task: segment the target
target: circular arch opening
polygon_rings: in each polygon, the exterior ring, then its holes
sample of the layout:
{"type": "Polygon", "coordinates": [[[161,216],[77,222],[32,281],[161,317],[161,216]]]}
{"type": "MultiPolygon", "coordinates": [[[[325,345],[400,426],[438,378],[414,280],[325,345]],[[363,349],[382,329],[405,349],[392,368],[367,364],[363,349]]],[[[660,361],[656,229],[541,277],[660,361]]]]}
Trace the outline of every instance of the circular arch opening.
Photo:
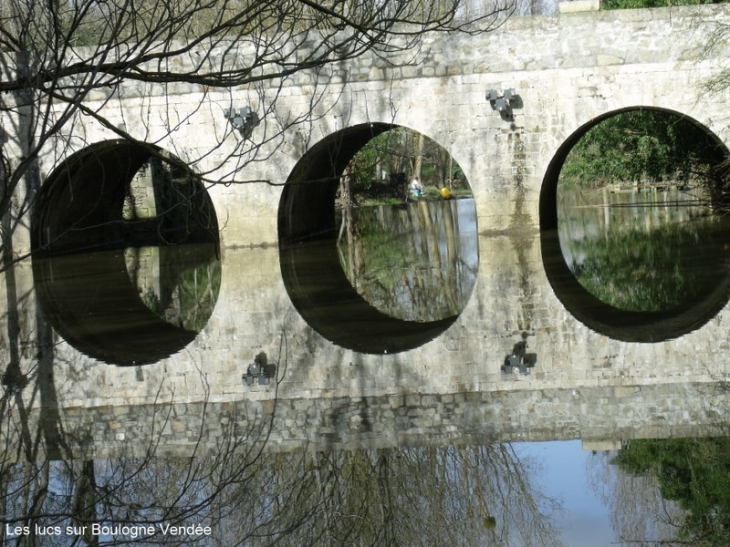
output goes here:
{"type": "Polygon", "coordinates": [[[207,323],[217,299],[221,278],[218,225],[212,202],[201,180],[180,160],[158,147],[116,140],[94,144],[69,157],[53,171],[40,190],[35,203],[31,228],[34,279],[40,305],[53,327],[69,344],[89,356],[110,364],[123,365],[149,364],[170,356],[188,345],[207,323]]]}
{"type": "MultiPolygon", "coordinates": [[[[352,284],[352,268],[346,270],[339,242],[349,230],[345,229],[348,213],[337,210],[335,204],[352,172],[353,158],[371,142],[389,132],[406,129],[392,124],[374,123],[349,127],[330,135],[311,148],[301,159],[290,174],[281,196],[278,217],[280,260],[283,279],[292,303],[307,323],[324,337],[340,346],[364,353],[395,353],[415,348],[435,338],[451,326],[458,317],[463,307],[440,316],[409,320],[384,309],[352,284]]],[[[390,172],[384,183],[401,190],[401,198],[389,205],[402,218],[413,218],[420,213],[429,216],[427,198],[422,198],[411,192],[412,174],[390,172]]],[[[473,289],[478,263],[476,236],[476,211],[472,201],[473,218],[458,225],[464,234],[474,232],[471,271],[473,278],[466,289],[467,299],[473,289]]],[[[431,188],[436,201],[448,207],[446,224],[454,219],[452,211],[458,211],[460,199],[443,199],[438,188],[431,188]]],[[[454,260],[453,250],[443,241],[440,250],[454,260]]],[[[358,214],[367,207],[357,207],[358,214]]],[[[438,242],[433,249],[439,254],[438,242]]],[[[382,223],[384,214],[376,221],[382,223]]],[[[453,197],[444,190],[443,195],[453,197]]],[[[427,186],[424,194],[430,194],[427,186]]]]}
{"type": "MultiPolygon", "coordinates": [[[[704,281],[697,290],[660,309],[643,309],[637,302],[635,309],[604,296],[603,292],[595,289],[598,281],[612,290],[613,283],[606,283],[606,277],[596,277],[590,284],[578,279],[575,266],[575,253],[567,253],[571,258],[566,260],[559,208],[559,182],[570,153],[592,130],[608,120],[620,126],[633,116],[648,116],[653,119],[664,119],[667,127],[674,128],[679,136],[692,134],[694,151],[700,151],[701,157],[692,159],[706,166],[707,198],[704,204],[711,206],[723,200],[724,189],[721,180],[727,173],[728,150],[716,135],[697,121],[667,109],[636,107],[612,111],[592,120],[575,131],[560,147],[550,163],[543,181],[540,198],[540,219],[542,259],[548,279],[557,297],[571,314],[591,329],[615,339],[631,342],[656,342],[679,337],[702,326],[719,312],[730,300],[730,265],[723,251],[728,243],[728,227],[724,217],[718,217],[712,227],[701,236],[693,234],[698,243],[680,260],[709,258],[710,266],[700,273],[704,281]]],[[[657,274],[648,267],[631,264],[632,260],[646,260],[652,249],[641,243],[627,252],[628,262],[622,264],[632,284],[642,276],[657,274]]],[[[623,186],[601,187],[603,205],[582,205],[587,209],[594,206],[606,220],[618,224],[605,195],[623,191],[623,186]]],[[[640,192],[648,187],[635,179],[630,185],[629,192],[640,192]]],[[[658,182],[648,189],[656,194],[673,185],[658,182]]],[[[654,144],[647,135],[641,146],[647,147],[642,153],[648,154],[654,144]]],[[[608,244],[601,252],[608,256],[613,252],[608,244]]],[[[674,181],[677,188],[684,192],[681,181],[674,181]]],[[[638,206],[646,206],[642,199],[638,199],[638,206]]],[[[626,227],[634,234],[640,230],[626,227]]],[[[623,296],[627,299],[632,296],[624,291],[623,296]]],[[[623,249],[630,247],[632,243],[625,243],[623,249]]],[[[661,281],[654,281],[658,290],[661,281]]],[[[592,140],[586,140],[592,146],[596,146],[592,140]]],[[[612,143],[617,148],[623,143],[612,143]]],[[[592,229],[583,229],[588,234],[592,229]]]]}

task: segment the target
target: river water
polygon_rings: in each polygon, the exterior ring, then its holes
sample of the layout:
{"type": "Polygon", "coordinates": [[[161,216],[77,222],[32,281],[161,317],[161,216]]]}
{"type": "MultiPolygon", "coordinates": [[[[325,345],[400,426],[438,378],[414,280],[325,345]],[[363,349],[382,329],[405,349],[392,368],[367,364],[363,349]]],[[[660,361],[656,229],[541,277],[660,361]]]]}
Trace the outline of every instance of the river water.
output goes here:
{"type": "MultiPolygon", "coordinates": [[[[549,301],[551,286],[534,281],[540,270],[537,236],[480,235],[471,199],[346,210],[339,216],[337,237],[292,250],[247,249],[221,251],[212,245],[110,250],[33,261],[33,282],[5,273],[5,296],[9,304],[2,350],[8,363],[3,379],[3,460],[0,470],[5,542],[9,545],[421,545],[600,546],[682,541],[702,536],[719,545],[727,541],[728,440],[724,438],[727,392],[723,375],[699,385],[674,364],[632,381],[631,373],[656,357],[685,362],[683,339],[711,359],[712,374],[724,370],[723,339],[702,340],[695,334],[655,344],[614,341],[610,335],[562,328],[570,309],[548,309],[555,319],[548,325],[528,301],[549,301]],[[65,406],[59,403],[67,386],[105,378],[83,389],[113,396],[115,375],[133,378],[144,392],[163,368],[172,377],[184,355],[204,355],[196,366],[215,368],[205,358],[239,360],[243,372],[258,348],[252,340],[298,312],[310,324],[285,340],[297,346],[300,362],[285,363],[272,351],[277,376],[232,390],[226,399],[214,376],[204,376],[211,397],[200,403],[179,394],[158,405],[65,406]],[[490,366],[488,390],[449,388],[430,393],[408,383],[420,369],[426,386],[441,368],[457,368],[432,342],[446,337],[445,351],[474,368],[490,366]],[[394,389],[385,395],[327,396],[327,388],[312,391],[333,352],[350,360],[349,370],[326,374],[332,385],[346,382],[358,365],[394,389]],[[582,347],[582,340],[604,340],[612,364],[562,371],[565,346],[583,359],[604,349],[582,347]],[[408,376],[388,376],[391,361],[361,361],[359,355],[379,355],[392,343],[408,376]],[[459,347],[491,337],[504,351],[495,357],[459,347]],[[536,359],[527,370],[501,371],[500,364],[524,358],[523,340],[536,359]],[[639,438],[626,426],[605,434],[629,414],[638,431],[662,433],[655,438],[639,438]],[[245,277],[257,280],[240,291],[250,299],[232,302],[230,285],[245,277]],[[348,282],[336,299],[322,296],[335,276],[348,282]],[[604,437],[589,439],[583,421],[607,427],[604,437]],[[483,302],[500,302],[499,294],[519,311],[513,315],[483,302]],[[226,340],[250,352],[244,356],[214,347],[226,340]],[[65,362],[75,354],[86,356],[77,365],[65,362]],[[460,314],[479,319],[463,325],[460,314]],[[60,378],[60,369],[78,374],[60,378]]],[[[674,313],[709,294],[728,271],[725,219],[712,215],[698,197],[674,190],[656,195],[585,193],[564,198],[559,236],[564,264],[593,297],[624,313],[674,313]]],[[[723,314],[708,319],[717,334],[723,314]]]]}

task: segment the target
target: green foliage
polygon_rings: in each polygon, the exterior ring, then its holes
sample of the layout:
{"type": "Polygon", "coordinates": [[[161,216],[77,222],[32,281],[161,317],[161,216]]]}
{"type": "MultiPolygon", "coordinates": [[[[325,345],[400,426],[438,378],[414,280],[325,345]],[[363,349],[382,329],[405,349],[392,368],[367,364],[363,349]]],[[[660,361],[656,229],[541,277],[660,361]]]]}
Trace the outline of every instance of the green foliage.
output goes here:
{"type": "MultiPolygon", "coordinates": [[[[433,186],[427,186],[424,190],[424,195],[426,199],[431,200],[442,200],[440,192],[439,194],[439,189],[433,186]]],[[[471,190],[465,192],[462,196],[467,196],[471,195],[471,190]]]]}
{"type": "Polygon", "coordinates": [[[591,191],[574,188],[561,191],[559,203],[559,230],[560,244],[569,266],[579,283],[598,299],[616,308],[628,311],[666,311],[680,307],[690,299],[716,287],[717,279],[725,276],[728,265],[727,254],[724,247],[728,225],[725,216],[712,215],[704,205],[710,197],[707,192],[696,190],[692,192],[670,189],[663,191],[627,192],[591,191]]]}
{"type": "Polygon", "coordinates": [[[718,161],[718,151],[704,129],[684,118],[668,112],[653,110],[634,110],[618,114],[599,123],[588,131],[570,151],[561,170],[559,184],[563,186],[599,187],[609,183],[640,182],[655,182],[667,180],[686,181],[695,178],[707,178],[718,161]]]}
{"type": "Polygon", "coordinates": [[[658,478],[663,498],[677,502],[688,514],[681,526],[679,537],[689,540],[695,545],[730,546],[730,442],[729,438],[697,439],[634,440],[614,458],[613,463],[629,474],[636,475],[650,474],[658,478]]]}
{"type": "Polygon", "coordinates": [[[377,170],[385,155],[392,137],[392,132],[386,132],[375,137],[370,141],[360,150],[355,154],[348,167],[348,172],[353,178],[353,187],[363,191],[365,191],[380,181],[381,177],[377,170]]]}
{"type": "Polygon", "coordinates": [[[419,134],[407,128],[399,127],[376,136],[355,154],[345,171],[351,176],[352,190],[358,201],[369,200],[383,203],[389,198],[401,198],[405,189],[399,186],[408,183],[412,176],[417,176],[415,172],[418,159],[422,162],[420,177],[421,181],[426,187],[426,195],[432,198],[440,198],[436,190],[441,184],[442,176],[453,181],[453,185],[462,189],[462,195],[471,195],[464,173],[458,164],[450,160],[448,153],[434,141],[424,137],[419,147],[419,134]],[[400,174],[404,178],[401,183],[394,180],[400,174]],[[429,193],[429,186],[434,187],[434,192],[429,193]]]}
{"type": "Polygon", "coordinates": [[[689,5],[695,5],[719,3],[727,2],[729,0],[602,0],[601,5],[601,9],[605,10],[628,9],[650,8],[689,5]]]}
{"type": "Polygon", "coordinates": [[[204,328],[213,312],[219,293],[221,281],[221,268],[219,260],[204,264],[200,264],[181,272],[177,288],[180,312],[179,322],[188,330],[199,332],[204,328]]]}
{"type": "Polygon", "coordinates": [[[698,230],[684,225],[669,224],[652,230],[648,233],[637,227],[605,237],[590,238],[576,245],[573,251],[586,257],[579,265],[573,265],[574,274],[581,285],[599,299],[617,308],[629,311],[658,311],[675,309],[698,295],[713,279],[706,279],[713,270],[704,268],[704,264],[693,250],[697,250],[698,230]]]}
{"type": "Polygon", "coordinates": [[[471,292],[475,278],[477,251],[475,243],[469,236],[469,219],[466,215],[462,219],[455,201],[411,203],[388,207],[362,207],[349,209],[342,212],[348,235],[338,242],[342,267],[353,286],[370,304],[388,315],[408,321],[433,321],[457,315],[463,308],[471,292]]]}

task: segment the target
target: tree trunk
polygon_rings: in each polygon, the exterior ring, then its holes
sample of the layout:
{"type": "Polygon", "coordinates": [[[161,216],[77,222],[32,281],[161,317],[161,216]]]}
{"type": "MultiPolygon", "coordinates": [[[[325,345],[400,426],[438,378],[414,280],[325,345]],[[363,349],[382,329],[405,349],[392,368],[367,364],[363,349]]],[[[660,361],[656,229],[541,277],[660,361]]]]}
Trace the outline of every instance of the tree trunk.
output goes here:
{"type": "Polygon", "coordinates": [[[414,164],[412,176],[413,178],[417,177],[417,178],[421,179],[421,175],[423,160],[424,139],[424,135],[418,132],[416,140],[416,150],[414,158],[414,164]]]}

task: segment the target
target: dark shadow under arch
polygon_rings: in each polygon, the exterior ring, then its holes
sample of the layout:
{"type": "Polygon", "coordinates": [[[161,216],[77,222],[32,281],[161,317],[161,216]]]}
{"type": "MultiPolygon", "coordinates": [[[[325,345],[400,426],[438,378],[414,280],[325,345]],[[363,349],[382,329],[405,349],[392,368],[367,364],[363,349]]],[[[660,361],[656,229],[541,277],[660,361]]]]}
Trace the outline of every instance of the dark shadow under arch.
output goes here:
{"type": "Polygon", "coordinates": [[[164,321],[143,303],[135,286],[129,281],[123,251],[100,251],[89,257],[71,254],[49,258],[33,259],[34,281],[40,304],[46,316],[60,336],[76,349],[89,356],[108,364],[128,366],[151,364],[168,357],[190,344],[199,333],[164,321]]]}
{"type": "MultiPolygon", "coordinates": [[[[605,303],[594,296],[579,283],[564,260],[558,236],[557,186],[560,173],[568,154],[582,136],[599,123],[617,114],[637,110],[654,110],[681,117],[702,129],[707,139],[708,150],[718,163],[725,161],[729,153],[727,148],[718,137],[700,123],[681,114],[667,109],[639,107],[633,107],[608,112],[581,126],[561,145],[549,165],[543,180],[539,201],[542,259],[547,277],[558,299],[575,318],[593,330],[615,339],[630,342],[656,342],[680,337],[704,325],[718,313],[730,301],[730,271],[722,272],[714,289],[703,294],[694,301],[668,312],[633,312],[618,309],[605,303]]],[[[730,241],[730,235],[718,236],[730,241]]]]}
{"type": "Polygon", "coordinates": [[[458,315],[431,322],[413,322],[397,319],[380,312],[358,294],[342,270],[337,253],[334,201],[342,172],[355,154],[372,138],[397,126],[383,122],[349,127],[330,135],[311,148],[295,166],[282,193],[278,215],[278,225],[281,269],[284,283],[293,304],[305,321],[325,338],[343,347],[364,353],[393,353],[416,348],[433,339],[454,323],[458,315]]]}
{"type": "Polygon", "coordinates": [[[183,194],[189,197],[186,203],[176,203],[163,196],[160,201],[165,213],[148,219],[128,220],[123,217],[123,206],[130,182],[145,162],[156,156],[185,170],[179,159],[163,154],[160,148],[115,140],[94,144],[71,156],[54,170],[39,192],[34,207],[31,230],[34,281],[39,303],[55,330],[72,346],[91,357],[115,365],[138,365],[154,363],[181,350],[197,336],[198,332],[164,320],[150,309],[141,298],[137,286],[130,280],[125,259],[125,247],[159,247],[161,265],[183,257],[187,265],[206,264],[219,261],[218,225],[212,202],[201,182],[192,176],[188,181],[170,183],[190,186],[183,194]],[[175,208],[195,211],[182,228],[175,208]]]}
{"type": "Polygon", "coordinates": [[[213,204],[204,186],[181,161],[153,145],[140,144],[121,140],[111,140],[93,144],[70,156],[54,170],[45,182],[35,200],[32,218],[31,241],[34,256],[45,256],[94,250],[122,248],[130,246],[208,243],[218,244],[219,240],[217,221],[213,204]],[[127,220],[123,218],[123,208],[130,182],[144,164],[153,158],[186,172],[186,184],[174,185],[180,188],[187,186],[184,195],[156,196],[159,209],[165,212],[149,219],[127,220]]]}

